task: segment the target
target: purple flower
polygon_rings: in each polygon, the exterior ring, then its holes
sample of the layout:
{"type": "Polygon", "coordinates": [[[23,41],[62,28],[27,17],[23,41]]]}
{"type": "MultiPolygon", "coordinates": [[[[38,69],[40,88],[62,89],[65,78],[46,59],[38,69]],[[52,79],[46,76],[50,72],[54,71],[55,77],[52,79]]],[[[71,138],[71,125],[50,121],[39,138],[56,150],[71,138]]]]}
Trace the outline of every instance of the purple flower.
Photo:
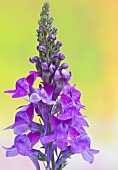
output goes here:
{"type": "Polygon", "coordinates": [[[73,118],[73,120],[75,120],[74,117],[77,116],[82,116],[80,112],[79,111],[79,110],[85,108],[83,107],[85,106],[81,105],[80,100],[80,96],[81,96],[80,92],[73,87],[72,87],[68,84],[66,84],[63,89],[62,92],[60,99],[61,107],[62,105],[62,110],[58,117],[58,119],[63,120],[65,120],[73,118]]]}
{"type": "Polygon", "coordinates": [[[71,119],[72,118],[78,113],[79,115],[79,113],[76,108],[76,107],[72,105],[73,106],[70,106],[66,107],[62,113],[60,115],[59,113],[58,119],[63,120],[71,119]]]}
{"type": "Polygon", "coordinates": [[[32,121],[34,116],[34,111],[33,104],[29,104],[28,106],[21,107],[23,108],[18,112],[16,114],[15,119],[15,123],[12,125],[6,128],[7,129],[14,129],[14,133],[17,134],[22,134],[28,131],[29,130],[34,131],[32,132],[39,131],[40,129],[37,123],[36,123],[32,121]]]}
{"type": "Polygon", "coordinates": [[[93,153],[94,154],[100,153],[98,152],[100,151],[96,150],[90,148],[91,142],[90,138],[86,135],[81,135],[77,137],[75,141],[71,141],[71,140],[69,141],[71,145],[71,152],[76,153],[81,153],[82,156],[84,160],[90,162],[88,163],[93,163],[94,159],[93,153]]]}
{"type": "Polygon", "coordinates": [[[14,90],[9,90],[5,91],[5,93],[9,93],[13,94],[12,97],[13,98],[18,98],[23,97],[29,94],[32,87],[36,78],[41,76],[40,75],[38,72],[34,71],[30,71],[30,74],[25,78],[19,78],[21,79],[17,80],[16,85],[16,89],[14,90]]]}
{"type": "Polygon", "coordinates": [[[66,149],[68,145],[68,137],[69,125],[69,121],[63,121],[63,122],[56,117],[52,115],[50,117],[50,121],[52,130],[52,134],[47,136],[42,137],[41,140],[42,144],[51,143],[49,142],[56,141],[56,143],[57,147],[61,149],[62,151],[66,149]]]}
{"type": "Polygon", "coordinates": [[[37,169],[38,170],[40,170],[40,167],[38,163],[38,159],[39,151],[31,148],[39,141],[40,137],[40,133],[38,132],[31,132],[27,135],[19,135],[15,137],[14,144],[12,147],[8,148],[4,147],[7,151],[6,152],[6,156],[9,157],[15,156],[19,154],[24,156],[28,156],[33,162],[33,164],[34,162],[37,169]]]}
{"type": "Polygon", "coordinates": [[[90,148],[91,142],[90,138],[87,135],[85,131],[84,132],[79,130],[78,129],[84,126],[88,126],[87,122],[83,119],[82,118],[78,118],[78,124],[76,124],[77,128],[73,127],[72,125],[73,120],[63,121],[60,120],[56,117],[52,115],[50,120],[52,128],[52,135],[42,137],[41,140],[42,143],[44,144],[49,143],[55,141],[58,148],[60,148],[61,151],[67,150],[69,145],[70,147],[70,152],[74,154],[77,153],[81,153],[82,156],[84,160],[89,161],[87,162],[92,163],[94,159],[93,154],[95,154],[99,152],[100,151],[96,150],[90,148]]]}
{"type": "Polygon", "coordinates": [[[82,156],[84,160],[90,163],[91,165],[93,163],[94,159],[93,153],[94,154],[100,153],[99,152],[99,150],[92,149],[90,148],[86,148],[86,150],[81,153],[82,156]]]}
{"type": "Polygon", "coordinates": [[[75,89],[75,84],[74,86],[70,86],[69,82],[68,84],[65,85],[62,91],[64,94],[71,98],[73,102],[80,102],[80,100],[81,94],[79,90],[75,89]]]}
{"type": "Polygon", "coordinates": [[[60,79],[62,78],[63,79],[67,82],[66,83],[70,80],[71,76],[71,74],[68,70],[64,69],[60,70],[58,68],[55,72],[54,77],[54,82],[56,82],[60,79]]]}
{"type": "Polygon", "coordinates": [[[57,146],[62,150],[66,149],[66,148],[68,145],[68,139],[75,140],[77,136],[81,135],[82,134],[86,134],[86,132],[84,128],[82,127],[84,126],[88,127],[88,124],[82,115],[77,111],[76,107],[73,106],[71,107],[66,108],[63,114],[59,114],[58,118],[52,115],[50,116],[50,120],[52,131],[52,135],[48,136],[46,136],[40,140],[45,143],[48,143],[53,141],[56,140],[57,146]]]}
{"type": "Polygon", "coordinates": [[[36,103],[40,101],[44,102],[42,103],[46,103],[50,105],[56,104],[54,103],[56,102],[52,100],[52,95],[54,90],[54,86],[53,85],[49,85],[49,86],[44,87],[46,88],[40,87],[39,89],[35,89],[35,92],[31,94],[30,99],[30,100],[32,103],[36,103]]]}
{"type": "MultiPolygon", "coordinates": [[[[85,121],[83,116],[77,116],[79,117],[73,116],[67,117],[67,119],[62,119],[64,120],[59,119],[59,118],[52,115],[50,116],[50,120],[52,131],[53,137],[58,133],[59,135],[59,132],[56,131],[60,131],[58,130],[63,128],[61,127],[65,127],[67,126],[69,127],[65,136],[67,136],[67,138],[69,138],[73,140],[74,139],[79,135],[82,134],[86,134],[86,132],[83,127],[84,126],[88,127],[88,123],[85,121]]],[[[62,130],[62,134],[63,132],[65,130],[62,130]]],[[[48,140],[49,135],[47,138],[48,140]]],[[[55,140],[56,138],[56,137],[54,138],[55,140]]],[[[51,138],[52,140],[52,137],[51,138]]],[[[63,144],[63,141],[62,142],[63,144]]]]}
{"type": "Polygon", "coordinates": [[[62,92],[62,94],[60,100],[62,107],[63,110],[68,107],[75,107],[77,112],[75,112],[75,114],[79,115],[76,113],[81,109],[85,109],[85,108],[82,104],[81,106],[80,100],[81,94],[79,90],[75,89],[75,86],[70,86],[70,84],[66,84],[63,89],[62,92]]]}
{"type": "Polygon", "coordinates": [[[55,130],[54,134],[50,135],[51,136],[46,136],[41,139],[41,142],[44,144],[49,143],[55,140],[56,140],[56,143],[57,147],[61,149],[62,151],[66,149],[68,144],[67,131],[68,133],[68,125],[63,123],[60,123],[55,130]]]}
{"type": "Polygon", "coordinates": [[[75,88],[75,85],[71,86],[69,82],[72,76],[71,72],[67,70],[68,64],[64,63],[60,63],[66,58],[64,54],[60,52],[60,47],[62,46],[62,42],[59,41],[55,42],[56,38],[57,30],[55,27],[52,27],[53,18],[49,14],[49,3],[46,2],[42,9],[41,15],[41,19],[38,21],[39,27],[36,31],[38,44],[37,48],[39,55],[29,59],[30,62],[35,64],[37,71],[30,71],[29,75],[20,79],[16,81],[16,88],[13,90],[8,90],[4,93],[11,93],[13,98],[18,98],[27,96],[29,98],[23,98],[28,102],[28,105],[22,106],[19,107],[15,117],[15,123],[5,129],[13,129],[16,136],[14,141],[14,145],[9,148],[3,147],[7,150],[6,152],[6,156],[9,157],[15,156],[19,154],[24,156],[28,156],[34,164],[36,168],[36,170],[40,170],[40,166],[38,160],[42,161],[46,161],[47,164],[45,168],[54,170],[61,169],[65,167],[67,163],[66,159],[75,154],[81,154],[84,160],[89,161],[87,162],[92,163],[94,159],[93,155],[99,152],[98,150],[91,149],[91,141],[86,132],[85,127],[89,126],[84,116],[80,113],[80,109],[85,109],[85,107],[81,104],[80,99],[81,95],[80,91],[75,88]],[[44,153],[39,150],[33,149],[34,145],[40,140],[42,144],[42,148],[44,149],[44,153]],[[41,81],[38,85],[38,88],[34,88],[34,83],[37,77],[41,77],[41,81]],[[39,118],[39,123],[33,121],[34,116],[35,112],[39,118]]]}

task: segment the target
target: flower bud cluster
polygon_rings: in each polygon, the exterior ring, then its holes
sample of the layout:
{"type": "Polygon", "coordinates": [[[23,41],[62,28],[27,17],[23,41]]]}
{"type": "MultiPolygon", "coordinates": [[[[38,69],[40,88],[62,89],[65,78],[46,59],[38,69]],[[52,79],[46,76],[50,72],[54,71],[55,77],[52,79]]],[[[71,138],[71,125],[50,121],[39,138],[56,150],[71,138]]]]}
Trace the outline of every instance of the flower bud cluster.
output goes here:
{"type": "Polygon", "coordinates": [[[72,74],[67,69],[69,65],[65,63],[61,63],[65,58],[64,54],[59,51],[62,45],[61,41],[56,41],[57,37],[56,38],[57,30],[55,27],[52,27],[53,18],[49,14],[49,3],[45,3],[43,7],[40,15],[41,17],[38,23],[40,27],[35,31],[37,32],[38,42],[37,51],[39,52],[39,56],[35,56],[29,59],[30,62],[35,64],[36,68],[36,71],[30,71],[28,76],[21,78],[16,81],[16,88],[13,90],[8,90],[4,92],[12,94],[12,98],[24,98],[28,102],[27,105],[19,107],[15,117],[15,122],[10,126],[5,129],[13,129],[16,136],[14,140],[14,144],[9,148],[5,148],[7,157],[15,156],[19,154],[24,156],[28,156],[32,161],[37,169],[35,170],[40,170],[40,166],[38,160],[46,162],[46,169],[53,170],[62,170],[62,166],[64,167],[66,164],[66,159],[72,155],[77,153],[82,155],[83,159],[92,164],[94,157],[92,155],[98,153],[98,150],[90,149],[91,141],[86,132],[84,127],[88,127],[88,124],[84,117],[79,111],[86,108],[80,103],[81,92],[69,84],[72,74]],[[40,141],[42,144],[42,148],[44,148],[44,153],[39,149],[34,149],[35,144],[40,141]],[[40,79],[39,87],[34,88],[34,84],[36,79],[40,79]],[[34,122],[34,115],[37,115],[39,118],[39,122],[34,122]],[[59,149],[60,153],[57,153],[59,149]]]}

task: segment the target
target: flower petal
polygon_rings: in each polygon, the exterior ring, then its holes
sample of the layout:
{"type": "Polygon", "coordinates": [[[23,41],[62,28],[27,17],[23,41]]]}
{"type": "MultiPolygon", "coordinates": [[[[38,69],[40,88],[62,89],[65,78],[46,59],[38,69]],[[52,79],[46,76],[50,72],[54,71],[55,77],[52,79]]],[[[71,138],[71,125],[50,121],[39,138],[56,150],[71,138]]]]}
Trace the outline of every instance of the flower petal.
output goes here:
{"type": "Polygon", "coordinates": [[[60,123],[56,131],[57,136],[56,143],[57,141],[57,145],[61,150],[65,150],[67,148],[68,142],[68,136],[67,132],[68,134],[68,129],[69,129],[68,125],[63,123],[60,123]]]}
{"type": "Polygon", "coordinates": [[[33,86],[34,82],[35,81],[37,77],[41,77],[39,73],[35,71],[30,71],[30,75],[27,76],[26,79],[28,83],[30,88],[33,86]]]}
{"type": "Polygon", "coordinates": [[[66,95],[63,93],[61,96],[60,100],[62,105],[63,110],[68,104],[72,102],[71,98],[70,98],[66,95]]]}
{"type": "Polygon", "coordinates": [[[61,71],[63,78],[70,79],[71,75],[71,74],[68,70],[64,69],[62,69],[62,73],[61,71]]]}
{"type": "Polygon", "coordinates": [[[26,134],[22,135],[17,135],[14,141],[14,146],[17,148],[19,153],[21,153],[31,149],[31,143],[29,139],[26,134]],[[19,147],[19,145],[20,145],[20,146],[19,147]],[[22,146],[22,147],[21,148],[21,146],[22,146]],[[18,149],[18,148],[19,148],[20,149],[18,149]]]}
{"type": "Polygon", "coordinates": [[[28,124],[24,123],[26,124],[22,124],[22,123],[14,127],[14,134],[19,134],[17,135],[22,134],[28,131],[29,129],[29,128],[28,124]]]}
{"type": "Polygon", "coordinates": [[[23,121],[25,123],[29,123],[29,119],[26,113],[26,111],[20,111],[16,113],[15,119],[15,123],[21,121],[23,121]]]}
{"type": "Polygon", "coordinates": [[[56,135],[54,134],[55,135],[45,136],[41,138],[41,143],[44,144],[49,143],[55,140],[56,139],[56,135]]]}
{"type": "Polygon", "coordinates": [[[50,117],[50,122],[52,130],[53,131],[61,122],[58,118],[52,115],[50,117]]]}
{"type": "Polygon", "coordinates": [[[78,102],[80,101],[81,94],[79,90],[78,90],[73,87],[72,86],[71,91],[73,101],[78,102]]]}
{"type": "Polygon", "coordinates": [[[54,91],[54,86],[52,85],[48,85],[50,86],[47,86],[44,88],[49,97],[52,97],[52,95],[54,91]]]}
{"type": "Polygon", "coordinates": [[[62,120],[66,120],[72,118],[73,117],[73,113],[71,112],[67,112],[60,114],[58,117],[58,119],[62,120]]]}
{"type": "Polygon", "coordinates": [[[71,151],[74,153],[80,153],[86,150],[86,148],[89,148],[91,143],[91,142],[90,138],[86,135],[81,135],[77,137],[75,141],[71,141],[70,139],[69,143],[71,144],[71,151]]]}
{"type": "Polygon", "coordinates": [[[34,116],[34,108],[32,103],[30,103],[26,111],[26,113],[29,119],[29,124],[31,122],[34,116]]]}
{"type": "Polygon", "coordinates": [[[18,153],[24,156],[32,156],[33,155],[33,151],[28,149],[27,145],[23,143],[19,142],[18,142],[16,146],[17,146],[17,149],[18,153]]]}
{"type": "Polygon", "coordinates": [[[17,98],[26,96],[28,94],[29,90],[29,86],[25,78],[20,78],[22,79],[17,80],[16,85],[16,90],[15,90],[13,95],[12,96],[13,98],[17,98]]]}
{"type": "Polygon", "coordinates": [[[71,107],[67,107],[64,111],[63,113],[58,116],[58,119],[62,120],[66,120],[72,118],[77,111],[77,109],[73,106],[69,106],[71,107]]]}
{"type": "Polygon", "coordinates": [[[92,164],[94,160],[94,156],[90,153],[85,150],[85,152],[84,150],[81,154],[84,160],[90,162],[88,163],[92,164]]]}
{"type": "Polygon", "coordinates": [[[6,153],[6,157],[12,157],[18,155],[17,149],[13,146],[10,148],[2,147],[7,150],[6,153]]]}
{"type": "Polygon", "coordinates": [[[34,132],[41,130],[43,130],[40,128],[43,128],[43,125],[37,123],[32,121],[30,124],[30,126],[29,126],[31,131],[34,132]]]}
{"type": "Polygon", "coordinates": [[[71,140],[75,140],[77,136],[79,136],[80,135],[78,131],[74,128],[72,127],[70,127],[69,131],[69,135],[71,139],[71,140]]]}
{"type": "Polygon", "coordinates": [[[41,135],[39,132],[38,132],[31,132],[27,135],[30,141],[31,145],[32,148],[39,140],[41,135]]]}
{"type": "Polygon", "coordinates": [[[30,101],[33,103],[36,103],[41,100],[41,97],[36,93],[32,93],[30,97],[30,101]]]}
{"type": "Polygon", "coordinates": [[[5,91],[3,92],[5,93],[15,93],[16,90],[7,90],[5,91]]]}

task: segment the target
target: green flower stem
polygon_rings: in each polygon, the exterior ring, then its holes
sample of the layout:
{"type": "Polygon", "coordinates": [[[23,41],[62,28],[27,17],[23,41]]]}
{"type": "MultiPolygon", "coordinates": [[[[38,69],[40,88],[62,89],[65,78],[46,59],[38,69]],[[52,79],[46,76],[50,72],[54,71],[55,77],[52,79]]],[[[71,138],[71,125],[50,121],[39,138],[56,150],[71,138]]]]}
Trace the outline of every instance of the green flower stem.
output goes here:
{"type": "Polygon", "coordinates": [[[55,163],[54,154],[53,155],[51,160],[52,166],[52,170],[54,170],[55,163]]]}

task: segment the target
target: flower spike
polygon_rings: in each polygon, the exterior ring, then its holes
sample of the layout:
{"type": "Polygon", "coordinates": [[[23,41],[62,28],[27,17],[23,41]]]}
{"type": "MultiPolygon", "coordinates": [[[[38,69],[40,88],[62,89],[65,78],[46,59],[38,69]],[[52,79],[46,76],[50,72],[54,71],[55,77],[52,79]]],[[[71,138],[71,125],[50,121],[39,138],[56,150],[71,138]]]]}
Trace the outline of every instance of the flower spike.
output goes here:
{"type": "Polygon", "coordinates": [[[88,163],[93,163],[94,159],[94,155],[100,152],[97,150],[91,149],[91,140],[87,134],[85,127],[90,127],[84,117],[81,113],[81,109],[85,109],[85,106],[82,105],[80,101],[81,99],[81,92],[77,89],[75,85],[71,86],[70,81],[72,77],[72,73],[68,71],[68,67],[69,67],[67,63],[62,62],[66,57],[66,55],[60,52],[62,46],[62,42],[57,39],[57,28],[53,27],[53,19],[50,15],[50,7],[47,1],[43,6],[38,23],[39,27],[36,31],[37,33],[37,39],[38,43],[36,48],[39,55],[33,57],[29,59],[30,63],[35,64],[36,68],[36,71],[30,71],[28,76],[20,79],[16,81],[16,88],[13,90],[7,90],[4,92],[12,94],[12,98],[21,98],[28,97],[24,99],[26,99],[27,105],[18,107],[19,110],[16,114],[14,124],[5,129],[13,129],[15,134],[17,135],[14,140],[14,144],[9,148],[4,147],[6,150],[6,156],[9,157],[15,156],[19,154],[23,156],[28,156],[31,160],[35,166],[36,170],[40,170],[39,161],[44,161],[45,169],[50,170],[62,170],[67,164],[67,159],[71,156],[75,154],[81,154],[84,160],[90,162],[88,163]],[[34,149],[35,146],[39,141],[42,145],[42,147],[38,149],[34,149]],[[38,87],[35,89],[34,85],[36,78],[39,82],[38,87]],[[35,115],[38,116],[39,120],[38,122],[33,120],[35,115]]]}

